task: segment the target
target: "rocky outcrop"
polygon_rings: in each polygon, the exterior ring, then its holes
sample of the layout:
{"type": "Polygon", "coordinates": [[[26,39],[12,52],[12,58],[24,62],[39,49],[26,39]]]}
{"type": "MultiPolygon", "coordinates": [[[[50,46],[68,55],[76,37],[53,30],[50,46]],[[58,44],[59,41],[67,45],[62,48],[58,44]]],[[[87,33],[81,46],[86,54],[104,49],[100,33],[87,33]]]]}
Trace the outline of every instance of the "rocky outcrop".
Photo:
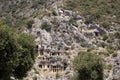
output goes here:
{"type": "Polygon", "coordinates": [[[118,53],[118,57],[114,59],[114,63],[113,72],[113,80],[120,80],[120,51],[116,52],[118,53]]]}
{"type": "MultiPolygon", "coordinates": [[[[92,23],[94,24],[86,24],[85,22],[85,18],[81,16],[77,13],[70,10],[66,10],[61,8],[58,8],[57,3],[53,3],[55,4],[51,6],[55,8],[54,9],[57,15],[53,15],[52,11],[46,9],[46,15],[44,15],[41,19],[37,18],[34,19],[34,23],[31,29],[26,29],[24,32],[31,34],[35,36],[35,41],[37,46],[38,52],[38,57],[36,58],[36,62],[32,69],[25,80],[27,80],[27,78],[34,78],[40,80],[69,80],[73,75],[74,74],[71,66],[71,61],[74,57],[80,51],[87,51],[90,49],[94,49],[97,54],[101,53],[105,51],[106,53],[106,48],[111,44],[107,41],[103,40],[103,36],[105,35],[109,35],[109,32],[98,24],[92,23]],[[43,26],[43,24],[44,23],[50,24],[48,25],[44,24],[46,26],[43,26]]],[[[112,68],[108,69],[110,70],[106,69],[104,71],[104,75],[105,73],[104,80],[113,80],[111,79],[119,80],[119,58],[114,58],[110,55],[111,56],[103,57],[103,63],[112,68]]]]}

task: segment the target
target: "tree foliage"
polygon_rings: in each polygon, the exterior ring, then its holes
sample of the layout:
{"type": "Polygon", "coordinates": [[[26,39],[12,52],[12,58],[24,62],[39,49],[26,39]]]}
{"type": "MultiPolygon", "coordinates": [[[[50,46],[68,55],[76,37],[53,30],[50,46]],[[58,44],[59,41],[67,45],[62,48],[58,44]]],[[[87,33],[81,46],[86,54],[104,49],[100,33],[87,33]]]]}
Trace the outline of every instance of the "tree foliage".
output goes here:
{"type": "Polygon", "coordinates": [[[34,42],[31,36],[30,36],[26,34],[17,34],[13,28],[9,28],[8,26],[3,24],[4,23],[0,23],[0,80],[10,80],[10,77],[13,76],[17,78],[22,78],[26,73],[32,66],[34,61],[34,57],[35,57],[33,53],[34,51],[34,42]]]}
{"type": "Polygon", "coordinates": [[[35,55],[33,54],[34,52],[34,43],[33,45],[34,39],[32,38],[33,37],[26,34],[21,34],[18,38],[18,43],[20,46],[19,53],[20,51],[19,61],[19,65],[15,68],[15,72],[14,72],[16,77],[19,78],[21,78],[26,75],[26,73],[32,66],[34,62],[35,55]]]}
{"type": "Polygon", "coordinates": [[[75,79],[78,80],[103,80],[103,67],[102,62],[98,56],[94,54],[86,52],[81,52],[77,55],[79,56],[76,56],[73,62],[73,67],[74,69],[77,73],[77,75],[75,79]]]}
{"type": "Polygon", "coordinates": [[[7,78],[8,79],[14,67],[15,68],[18,64],[18,58],[19,54],[18,51],[19,47],[17,43],[17,39],[16,39],[15,35],[12,30],[5,25],[4,26],[1,22],[0,25],[0,79],[1,77],[6,79],[7,78]]]}

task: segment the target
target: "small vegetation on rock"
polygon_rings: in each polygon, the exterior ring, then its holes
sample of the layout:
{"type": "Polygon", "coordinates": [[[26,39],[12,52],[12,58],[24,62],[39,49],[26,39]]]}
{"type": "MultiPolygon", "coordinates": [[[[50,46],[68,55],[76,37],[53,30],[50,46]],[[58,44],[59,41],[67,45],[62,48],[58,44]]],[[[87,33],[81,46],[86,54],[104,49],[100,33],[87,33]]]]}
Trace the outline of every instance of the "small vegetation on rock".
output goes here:
{"type": "Polygon", "coordinates": [[[108,27],[109,29],[109,24],[110,26],[112,22],[120,23],[119,20],[120,22],[120,9],[119,11],[120,7],[120,1],[118,0],[66,0],[65,7],[67,9],[73,10],[75,11],[79,11],[80,14],[84,16],[85,16],[87,21],[92,21],[92,22],[94,21],[98,23],[102,26],[107,29],[108,27]]]}
{"type": "Polygon", "coordinates": [[[41,29],[44,29],[49,32],[51,30],[51,26],[52,25],[48,24],[48,22],[43,22],[41,26],[41,29]]]}

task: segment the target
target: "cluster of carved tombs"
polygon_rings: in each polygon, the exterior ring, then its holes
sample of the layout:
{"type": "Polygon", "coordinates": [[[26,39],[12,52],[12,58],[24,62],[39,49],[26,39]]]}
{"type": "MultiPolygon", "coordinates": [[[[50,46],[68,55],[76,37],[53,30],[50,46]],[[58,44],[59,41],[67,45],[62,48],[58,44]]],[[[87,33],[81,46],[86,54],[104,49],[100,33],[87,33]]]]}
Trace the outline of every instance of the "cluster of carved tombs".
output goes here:
{"type": "MultiPolygon", "coordinates": [[[[79,41],[77,43],[86,41],[82,38],[78,37],[79,38],[73,37],[76,35],[73,33],[75,35],[70,37],[74,38],[73,39],[72,39],[69,38],[70,35],[66,33],[66,34],[64,33],[63,35],[61,34],[63,36],[54,35],[53,40],[54,40],[53,43],[57,45],[54,46],[56,47],[55,50],[51,50],[54,49],[52,44],[51,43],[51,47],[49,50],[48,47],[47,48],[45,44],[44,48],[39,48],[39,46],[37,51],[39,54],[39,58],[40,62],[39,63],[39,67],[40,67],[42,71],[50,71],[55,72],[69,70],[71,69],[70,63],[70,59],[67,57],[72,55],[70,54],[72,53],[65,52],[61,52],[61,48],[62,50],[66,50],[66,46],[63,46],[63,44],[59,44],[62,42],[61,39],[66,43],[68,42],[68,45],[71,45],[73,42],[73,40],[74,39],[75,39],[74,41],[77,40],[79,41]],[[60,43],[58,44],[57,44],[58,42],[60,43]]],[[[100,34],[105,34],[103,33],[99,33],[104,31],[102,30],[98,27],[89,27],[94,29],[92,29],[93,32],[92,33],[95,33],[96,37],[97,36],[100,34]],[[96,28],[97,28],[97,30],[93,30],[96,28]]],[[[85,34],[86,33],[86,35],[90,34],[91,32],[92,31],[87,31],[87,32],[84,32],[84,36],[85,34]]],[[[43,44],[42,42],[39,43],[43,44]]],[[[58,34],[60,35],[60,33],[58,34]]]]}
{"type": "Polygon", "coordinates": [[[61,71],[70,70],[71,69],[70,64],[70,60],[69,62],[68,58],[65,57],[70,54],[66,52],[54,51],[50,51],[52,50],[41,48],[43,49],[38,50],[39,56],[40,57],[38,57],[40,61],[39,63],[39,67],[42,71],[46,72],[44,71],[53,72],[57,72],[61,71]]]}

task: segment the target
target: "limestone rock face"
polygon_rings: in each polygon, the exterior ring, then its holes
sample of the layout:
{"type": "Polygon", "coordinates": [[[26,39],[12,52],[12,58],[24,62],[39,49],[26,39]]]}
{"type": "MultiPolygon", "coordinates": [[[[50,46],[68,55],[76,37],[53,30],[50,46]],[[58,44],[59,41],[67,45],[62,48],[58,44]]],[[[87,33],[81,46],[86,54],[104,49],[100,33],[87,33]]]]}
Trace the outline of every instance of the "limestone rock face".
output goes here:
{"type": "Polygon", "coordinates": [[[35,27],[40,28],[40,27],[42,23],[42,21],[40,19],[36,18],[35,17],[33,27],[35,27]]]}
{"type": "MultiPolygon", "coordinates": [[[[105,69],[104,72],[105,75],[104,80],[112,80],[112,79],[116,80],[120,80],[120,51],[119,47],[120,45],[120,39],[118,38],[112,38],[115,37],[113,33],[120,32],[119,29],[120,28],[118,25],[118,30],[113,26],[119,24],[110,21],[108,21],[108,23],[112,22],[111,23],[110,29],[108,30],[91,20],[90,22],[85,19],[85,16],[81,16],[77,11],[68,10],[63,8],[65,0],[1,0],[0,3],[0,19],[6,21],[4,22],[9,24],[8,25],[16,27],[16,25],[20,27],[25,26],[25,28],[23,32],[29,34],[33,35],[35,39],[37,50],[36,49],[34,50],[38,51],[38,55],[35,61],[35,63],[33,67],[29,72],[28,70],[28,76],[23,80],[70,80],[74,73],[71,62],[74,57],[75,56],[76,56],[79,51],[83,51],[85,52],[90,51],[103,57],[103,63],[108,66],[109,69],[105,69]],[[111,46],[112,46],[119,51],[114,51],[110,54],[107,54],[110,52],[106,50],[111,46]],[[33,25],[32,23],[31,28],[26,28],[29,26],[25,23],[29,22],[29,20],[33,20],[33,25]],[[113,57],[113,52],[119,54],[115,57],[113,57]]],[[[107,15],[108,19],[113,19],[108,16],[107,15]]],[[[118,17],[115,15],[113,15],[113,17],[118,17]]],[[[106,19],[105,22],[106,24],[106,19]]]]}
{"type": "Polygon", "coordinates": [[[113,69],[113,79],[119,80],[120,78],[120,51],[116,52],[118,53],[118,57],[114,60],[114,64],[115,62],[113,69]]]}
{"type": "Polygon", "coordinates": [[[46,32],[48,31],[42,30],[40,31],[42,39],[41,38],[42,44],[42,46],[46,47],[46,46],[50,45],[51,41],[52,43],[52,38],[50,34],[51,33],[46,32]]]}
{"type": "MultiPolygon", "coordinates": [[[[51,2],[46,5],[50,5],[51,3],[54,10],[52,11],[48,9],[45,9],[45,15],[40,18],[34,18],[34,24],[33,24],[31,29],[25,29],[25,31],[23,32],[31,34],[35,36],[35,40],[36,44],[38,47],[38,56],[36,59],[35,64],[33,67],[34,70],[30,71],[30,73],[28,73],[28,79],[31,80],[31,78],[37,79],[40,80],[71,80],[69,79],[73,76],[74,72],[72,68],[71,60],[76,56],[79,51],[83,51],[86,52],[91,50],[88,49],[94,49],[92,51],[97,54],[107,52],[106,50],[109,45],[111,45],[108,40],[103,40],[104,35],[109,35],[108,31],[102,27],[97,24],[93,23],[85,23],[85,18],[80,15],[77,13],[70,10],[66,10],[58,7],[57,2],[55,2],[55,0],[51,0],[51,2]],[[45,25],[45,27],[41,28],[41,25],[45,22],[50,25],[45,25]],[[53,15],[53,11],[54,11],[57,13],[57,15],[53,15]],[[49,30],[46,30],[46,28],[49,28],[49,30]],[[52,4],[52,1],[53,2],[55,3],[52,4]]],[[[120,72],[119,66],[120,62],[120,61],[119,57],[115,58],[111,57],[112,55],[108,56],[104,56],[103,58],[103,62],[108,66],[112,66],[112,68],[110,70],[106,69],[105,68],[104,73],[105,75],[104,80],[108,80],[117,79],[119,80],[120,72]]],[[[116,40],[112,44],[116,45],[117,41],[118,42],[120,41],[116,40]]],[[[26,77],[25,80],[27,80],[26,77]]]]}

